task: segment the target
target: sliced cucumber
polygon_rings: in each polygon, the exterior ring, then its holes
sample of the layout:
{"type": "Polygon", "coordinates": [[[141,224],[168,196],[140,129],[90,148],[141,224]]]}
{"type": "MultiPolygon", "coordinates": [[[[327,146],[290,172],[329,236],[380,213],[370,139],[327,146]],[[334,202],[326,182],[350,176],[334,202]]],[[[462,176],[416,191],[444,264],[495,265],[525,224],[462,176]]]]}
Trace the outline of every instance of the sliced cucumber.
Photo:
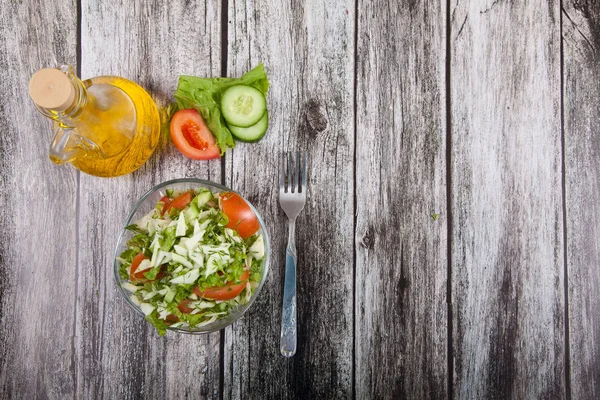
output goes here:
{"type": "Polygon", "coordinates": [[[185,212],[186,221],[189,223],[198,216],[200,212],[196,204],[192,201],[190,205],[186,211],[185,212]]]}
{"type": "Polygon", "coordinates": [[[240,127],[232,125],[228,125],[229,128],[234,137],[239,140],[245,142],[256,142],[260,140],[265,134],[267,130],[268,126],[268,113],[266,110],[263,117],[255,124],[249,127],[240,127]]]}
{"type": "Polygon", "coordinates": [[[204,188],[200,188],[197,192],[197,196],[195,198],[197,208],[198,207],[202,207],[209,201],[213,198],[212,193],[209,189],[204,188]]]}
{"type": "Polygon", "coordinates": [[[245,85],[237,85],[231,87],[224,92],[221,101],[221,109],[223,116],[229,125],[233,125],[239,127],[249,127],[257,123],[265,113],[266,109],[266,100],[262,92],[253,87],[245,85]]]}

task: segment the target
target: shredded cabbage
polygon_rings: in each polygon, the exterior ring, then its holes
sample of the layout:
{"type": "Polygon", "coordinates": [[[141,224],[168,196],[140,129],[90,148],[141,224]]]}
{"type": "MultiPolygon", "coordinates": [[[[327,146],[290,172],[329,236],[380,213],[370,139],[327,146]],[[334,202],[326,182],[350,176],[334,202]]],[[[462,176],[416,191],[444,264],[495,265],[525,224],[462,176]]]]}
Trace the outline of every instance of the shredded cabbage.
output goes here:
{"type": "MultiPolygon", "coordinates": [[[[230,314],[238,305],[248,303],[256,289],[261,278],[261,268],[265,253],[263,236],[258,232],[245,240],[233,229],[226,227],[228,218],[221,212],[219,195],[202,190],[202,200],[195,199],[195,191],[191,202],[182,211],[171,207],[168,214],[161,215],[163,207],[161,202],[133,225],[127,227],[135,234],[128,242],[127,248],[117,259],[120,263],[121,287],[129,292],[131,301],[145,314],[148,321],[153,324],[162,336],[168,328],[193,329],[207,325],[230,314]],[[143,271],[145,279],[128,280],[131,275],[130,269],[135,269],[136,277],[143,271]],[[132,265],[133,258],[141,252],[146,258],[137,265],[132,265]]],[[[168,192],[172,200],[185,192],[168,192]]]]}

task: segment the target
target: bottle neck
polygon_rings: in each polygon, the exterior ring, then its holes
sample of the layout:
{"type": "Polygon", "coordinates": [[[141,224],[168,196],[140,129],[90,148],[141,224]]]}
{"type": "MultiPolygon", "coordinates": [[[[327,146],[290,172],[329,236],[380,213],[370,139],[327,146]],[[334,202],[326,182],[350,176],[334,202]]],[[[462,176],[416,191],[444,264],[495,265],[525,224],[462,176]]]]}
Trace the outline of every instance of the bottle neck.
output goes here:
{"type": "Polygon", "coordinates": [[[44,107],[34,101],[34,103],[39,112],[45,116],[57,122],[63,127],[73,127],[75,121],[86,105],[88,101],[88,94],[84,83],[75,75],[72,66],[64,65],[58,68],[68,79],[68,84],[72,86],[73,93],[74,93],[72,102],[65,107],[55,108],[50,108],[44,107]]]}

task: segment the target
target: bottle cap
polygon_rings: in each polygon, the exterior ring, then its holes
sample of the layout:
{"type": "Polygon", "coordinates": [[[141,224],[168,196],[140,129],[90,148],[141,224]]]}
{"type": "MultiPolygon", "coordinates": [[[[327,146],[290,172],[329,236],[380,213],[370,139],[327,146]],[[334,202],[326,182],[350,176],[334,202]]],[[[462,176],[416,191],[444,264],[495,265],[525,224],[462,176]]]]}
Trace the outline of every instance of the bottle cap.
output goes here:
{"type": "Polygon", "coordinates": [[[63,111],[73,104],[75,97],[75,90],[72,83],[66,74],[57,69],[51,68],[46,68],[38,71],[31,78],[29,84],[29,94],[34,103],[40,107],[57,111],[63,111]]]}

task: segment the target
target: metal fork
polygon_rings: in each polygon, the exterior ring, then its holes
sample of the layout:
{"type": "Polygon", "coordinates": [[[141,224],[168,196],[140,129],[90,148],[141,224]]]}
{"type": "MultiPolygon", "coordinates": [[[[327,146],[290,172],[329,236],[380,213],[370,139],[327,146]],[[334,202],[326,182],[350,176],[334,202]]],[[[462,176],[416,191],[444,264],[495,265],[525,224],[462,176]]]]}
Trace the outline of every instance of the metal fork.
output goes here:
{"type": "Polygon", "coordinates": [[[296,353],[297,338],[296,315],[296,266],[297,262],[295,240],[295,219],[304,207],[306,200],[306,152],[303,152],[303,160],[301,168],[301,182],[299,182],[300,170],[300,151],[294,164],[292,154],[284,154],[283,157],[279,197],[280,205],[288,217],[289,223],[289,230],[288,243],[286,251],[286,262],[281,333],[280,340],[280,349],[283,356],[290,357],[296,353]]]}

